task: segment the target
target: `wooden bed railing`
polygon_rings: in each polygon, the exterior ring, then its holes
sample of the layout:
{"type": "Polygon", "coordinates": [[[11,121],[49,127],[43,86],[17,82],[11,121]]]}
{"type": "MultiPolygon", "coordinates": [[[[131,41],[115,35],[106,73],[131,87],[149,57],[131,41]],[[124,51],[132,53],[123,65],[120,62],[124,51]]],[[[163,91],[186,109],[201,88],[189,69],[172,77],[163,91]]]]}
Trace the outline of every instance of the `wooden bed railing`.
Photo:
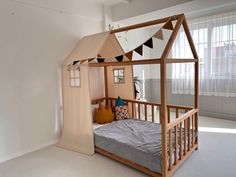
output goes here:
{"type": "Polygon", "coordinates": [[[169,159],[168,164],[168,175],[171,176],[174,172],[184,161],[197,147],[198,129],[197,117],[196,117],[198,110],[193,108],[191,109],[186,109],[186,113],[179,115],[179,111],[176,111],[176,119],[170,121],[167,125],[168,143],[168,155],[169,159]]]}
{"type": "MultiPolygon", "coordinates": [[[[158,123],[161,121],[157,118],[161,117],[156,114],[155,114],[160,108],[160,104],[158,103],[148,102],[136,100],[122,99],[125,101],[129,108],[129,113],[131,118],[137,119],[154,122],[158,123]]],[[[104,98],[106,97],[102,98],[96,99],[92,101],[92,104],[96,104],[101,102],[105,102],[105,105],[114,106],[116,98],[104,98]]]]}
{"type": "MultiPolygon", "coordinates": [[[[174,172],[184,161],[197,147],[198,145],[197,141],[198,137],[198,119],[197,117],[198,109],[189,106],[175,105],[167,105],[167,138],[168,160],[167,164],[168,170],[168,176],[171,176],[174,172]]],[[[160,115],[160,110],[161,104],[157,103],[135,100],[123,99],[129,107],[129,111],[131,118],[143,120],[161,124],[163,118],[160,115]]],[[[92,100],[92,104],[96,104],[99,103],[104,102],[106,106],[114,106],[116,98],[104,98],[106,97],[92,100]]]]}
{"type": "MultiPolygon", "coordinates": [[[[129,107],[129,109],[130,117],[133,118],[143,120],[150,121],[154,123],[159,123],[161,122],[160,109],[161,104],[159,103],[150,102],[135,100],[127,99],[123,99],[129,107]]],[[[167,104],[168,115],[168,123],[169,123],[171,119],[175,118],[173,115],[175,111],[176,117],[179,117],[179,114],[182,113],[186,112],[194,108],[192,107],[179,105],[175,105],[169,104],[168,106],[167,104]]],[[[115,104],[115,100],[118,98],[114,98],[108,97],[109,98],[104,97],[102,98],[100,98],[92,100],[92,104],[97,104],[103,102],[106,104],[104,105],[114,106],[115,104]]]]}

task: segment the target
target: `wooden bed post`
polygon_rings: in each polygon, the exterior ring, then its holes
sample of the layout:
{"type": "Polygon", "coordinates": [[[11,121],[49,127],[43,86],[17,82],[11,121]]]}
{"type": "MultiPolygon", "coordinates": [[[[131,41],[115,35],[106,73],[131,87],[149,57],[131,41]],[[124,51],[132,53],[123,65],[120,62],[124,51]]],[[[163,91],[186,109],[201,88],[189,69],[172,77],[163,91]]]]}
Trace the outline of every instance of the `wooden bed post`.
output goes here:
{"type": "Polygon", "coordinates": [[[168,166],[167,141],[167,136],[168,132],[167,125],[167,105],[166,101],[167,97],[166,90],[166,59],[168,56],[172,47],[179,30],[184,18],[184,15],[181,15],[178,19],[175,27],[169,39],[161,57],[161,67],[160,65],[161,71],[160,70],[161,76],[161,111],[160,109],[161,114],[161,118],[162,138],[162,177],[168,177],[168,166]]]}
{"type": "MultiPolygon", "coordinates": [[[[107,66],[104,66],[104,80],[105,94],[105,98],[109,98],[108,97],[108,84],[107,71],[107,66]]],[[[106,99],[105,102],[106,100],[106,106],[108,104],[108,100],[106,99]]],[[[111,104],[110,106],[112,106],[111,104]]]]}
{"type": "MultiPolygon", "coordinates": [[[[199,90],[199,62],[195,62],[195,86],[194,86],[195,88],[194,95],[195,93],[194,98],[194,106],[197,110],[199,106],[199,96],[198,98],[199,90]]],[[[197,111],[197,113],[195,115],[195,129],[198,134],[198,125],[199,111],[197,111]]],[[[196,151],[197,149],[198,151],[198,135],[195,140],[195,142],[197,145],[196,151]]]]}
{"type": "MultiPolygon", "coordinates": [[[[194,65],[194,72],[195,70],[194,79],[194,108],[198,109],[199,105],[199,73],[199,60],[198,55],[196,51],[194,43],[189,29],[185,16],[184,15],[183,26],[183,27],[185,31],[188,41],[190,45],[190,46],[194,59],[198,59],[197,60],[194,65]]],[[[195,115],[195,128],[197,134],[198,132],[198,119],[199,111],[197,111],[197,113],[195,115]]],[[[198,148],[198,135],[195,140],[195,142],[197,145],[196,151],[198,148]]]]}
{"type": "Polygon", "coordinates": [[[160,70],[161,78],[161,107],[160,112],[161,118],[160,118],[162,133],[162,175],[163,177],[167,177],[167,141],[167,113],[166,96],[166,65],[165,58],[162,58],[161,61],[161,67],[160,65],[161,71],[160,70]]]}

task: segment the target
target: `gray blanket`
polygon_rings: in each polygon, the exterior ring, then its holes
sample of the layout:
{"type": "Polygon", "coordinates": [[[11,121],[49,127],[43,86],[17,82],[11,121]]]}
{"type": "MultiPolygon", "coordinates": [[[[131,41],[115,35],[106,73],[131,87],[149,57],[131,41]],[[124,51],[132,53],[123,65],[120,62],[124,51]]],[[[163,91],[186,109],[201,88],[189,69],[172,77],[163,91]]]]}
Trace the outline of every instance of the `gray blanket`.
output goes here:
{"type": "Polygon", "coordinates": [[[112,153],[141,165],[151,170],[156,172],[161,173],[161,159],[162,155],[161,138],[161,127],[159,124],[137,120],[131,119],[122,120],[116,121],[111,124],[98,128],[94,130],[95,140],[95,145],[111,153],[112,153]]]}

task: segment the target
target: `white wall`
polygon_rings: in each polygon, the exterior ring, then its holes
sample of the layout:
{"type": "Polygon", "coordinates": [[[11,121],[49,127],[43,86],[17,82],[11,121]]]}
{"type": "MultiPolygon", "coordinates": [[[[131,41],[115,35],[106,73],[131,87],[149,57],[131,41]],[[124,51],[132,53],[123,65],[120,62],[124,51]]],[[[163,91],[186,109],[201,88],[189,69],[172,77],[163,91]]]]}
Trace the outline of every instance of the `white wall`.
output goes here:
{"type": "Polygon", "coordinates": [[[100,20],[73,15],[60,13],[49,9],[39,8],[16,3],[10,1],[0,0],[0,20],[1,24],[0,31],[0,79],[1,83],[0,92],[0,162],[39,148],[56,142],[60,133],[61,114],[60,113],[61,106],[60,95],[61,66],[62,62],[71,51],[78,41],[79,38],[86,34],[98,32],[102,30],[102,21],[100,20]]]}

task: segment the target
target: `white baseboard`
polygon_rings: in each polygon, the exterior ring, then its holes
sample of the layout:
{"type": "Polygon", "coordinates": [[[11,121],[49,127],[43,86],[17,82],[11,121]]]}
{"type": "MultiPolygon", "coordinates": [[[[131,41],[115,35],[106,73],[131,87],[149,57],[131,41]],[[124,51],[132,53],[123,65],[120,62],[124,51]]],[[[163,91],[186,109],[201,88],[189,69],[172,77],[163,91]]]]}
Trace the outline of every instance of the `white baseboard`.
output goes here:
{"type": "Polygon", "coordinates": [[[200,116],[211,117],[217,118],[220,119],[232,120],[236,120],[236,118],[235,114],[229,114],[217,112],[205,111],[200,110],[199,112],[200,116]]]}
{"type": "Polygon", "coordinates": [[[13,159],[18,157],[29,153],[43,148],[57,143],[58,141],[58,139],[55,139],[41,144],[40,145],[36,145],[31,147],[29,147],[25,149],[23,149],[17,152],[5,155],[4,157],[0,157],[0,163],[13,159]]]}

